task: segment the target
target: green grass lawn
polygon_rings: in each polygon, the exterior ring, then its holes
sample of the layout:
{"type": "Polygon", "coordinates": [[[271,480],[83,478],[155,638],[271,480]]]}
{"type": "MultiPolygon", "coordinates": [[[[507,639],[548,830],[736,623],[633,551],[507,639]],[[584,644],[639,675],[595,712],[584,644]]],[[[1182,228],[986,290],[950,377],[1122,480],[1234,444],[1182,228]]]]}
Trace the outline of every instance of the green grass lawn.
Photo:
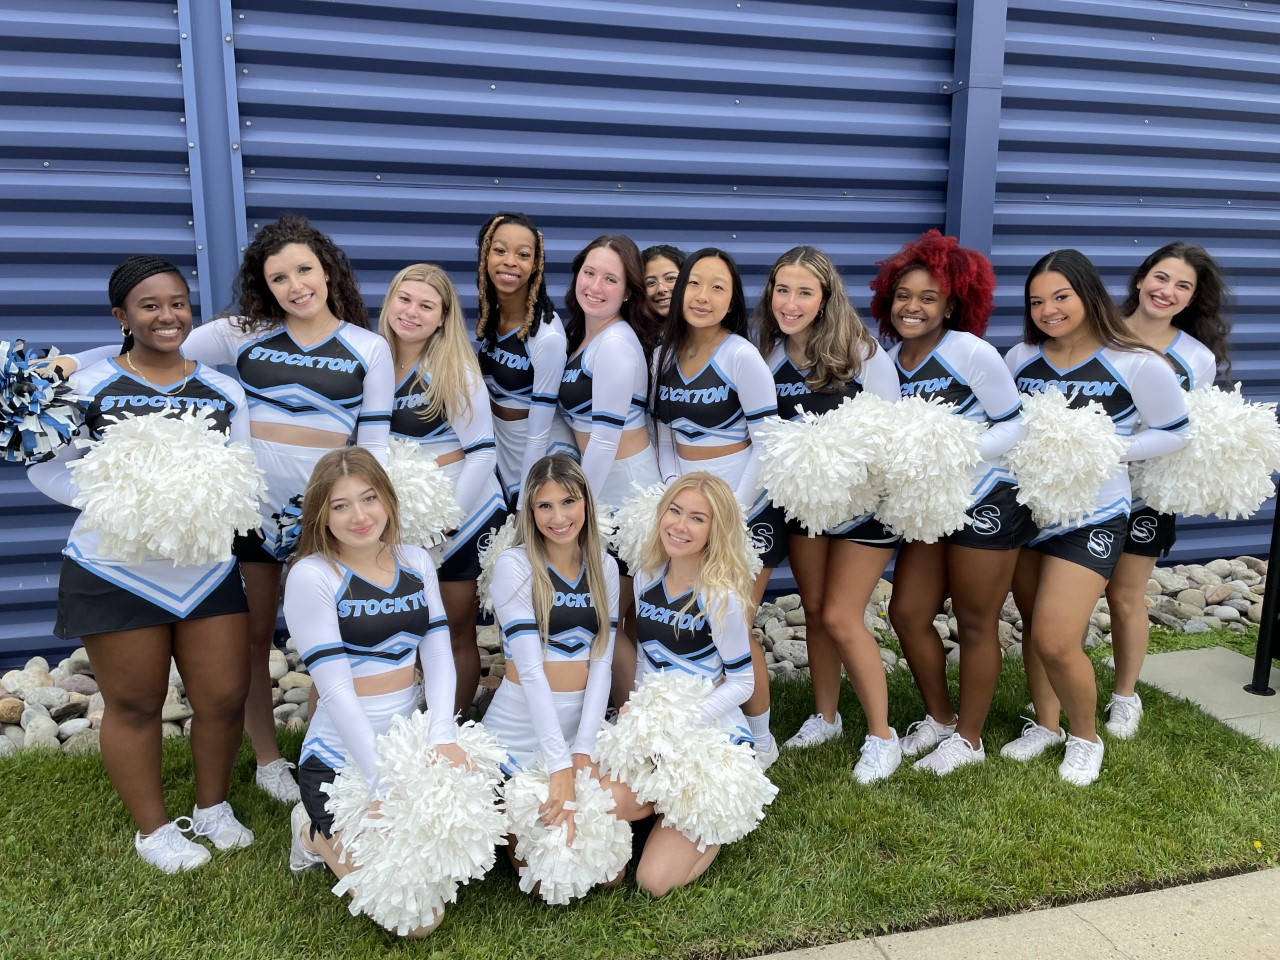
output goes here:
{"type": "MultiPolygon", "coordinates": [[[[287,811],[254,789],[247,747],[236,768],[230,799],[258,841],[248,850],[219,855],[193,874],[167,878],[140,862],[130,848],[133,831],[96,757],[19,755],[0,761],[0,957],[261,958],[424,956],[459,958],[550,957],[739,957],[1196,880],[1274,862],[1280,849],[1280,751],[1267,750],[1180,701],[1144,687],[1147,713],[1139,740],[1109,743],[1102,779],[1086,790],[1062,784],[1049,757],[1025,766],[997,758],[999,746],[1018,733],[1027,697],[1019,663],[1009,663],[987,727],[988,762],[941,780],[904,768],[884,785],[861,789],[847,775],[864,730],[856,700],[845,688],[845,740],[783,758],[771,772],[781,791],[760,829],[724,852],[703,879],[656,902],[627,883],[568,907],[549,907],[520,893],[504,857],[485,881],[463,888],[440,929],[426,942],[403,942],[347,912],[322,874],[290,875],[287,869],[287,811]]],[[[184,741],[166,745],[165,776],[171,813],[186,813],[192,804],[190,755],[184,741]]],[[[775,686],[774,728],[792,732],[811,709],[807,683],[775,686]]],[[[921,713],[919,698],[905,670],[890,677],[891,719],[900,731],[921,713]]],[[[1099,667],[1100,698],[1109,694],[1109,672],[1099,667]]],[[[285,751],[296,755],[300,739],[295,734],[285,751]]]]}

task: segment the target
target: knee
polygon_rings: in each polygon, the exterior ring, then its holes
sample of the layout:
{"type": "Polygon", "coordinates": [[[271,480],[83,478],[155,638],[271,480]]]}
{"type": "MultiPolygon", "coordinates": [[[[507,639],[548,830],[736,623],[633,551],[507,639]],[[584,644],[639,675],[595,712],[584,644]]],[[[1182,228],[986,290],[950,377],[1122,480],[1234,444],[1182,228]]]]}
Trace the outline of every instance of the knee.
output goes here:
{"type": "Polygon", "coordinates": [[[831,637],[838,642],[849,640],[863,625],[858,613],[837,603],[827,604],[823,610],[819,622],[831,637]]]}
{"type": "Polygon", "coordinates": [[[105,703],[106,713],[110,715],[114,721],[133,727],[142,727],[154,724],[159,724],[164,700],[163,694],[154,696],[133,696],[115,697],[105,703]]]}
{"type": "Polygon", "coordinates": [[[967,603],[957,603],[953,597],[952,614],[956,619],[961,638],[967,641],[972,640],[980,642],[989,636],[993,641],[996,636],[996,626],[999,615],[999,608],[988,608],[967,603]]]}
{"type": "Polygon", "coordinates": [[[1047,636],[1041,633],[1035,633],[1032,637],[1032,641],[1036,654],[1047,670],[1053,671],[1070,663],[1079,656],[1083,655],[1081,645],[1057,636],[1047,636]]]}
{"type": "Polygon", "coordinates": [[[187,694],[194,715],[199,718],[213,720],[220,719],[238,722],[242,715],[248,692],[248,680],[247,676],[242,680],[238,678],[212,683],[204,680],[197,688],[188,687],[187,694]]]}
{"type": "Polygon", "coordinates": [[[1149,616],[1145,601],[1145,593],[1138,593],[1126,590],[1107,591],[1106,597],[1111,616],[1124,619],[1140,617],[1145,620],[1149,616]]]}
{"type": "Polygon", "coordinates": [[[643,857],[636,871],[636,885],[654,898],[661,898],[671,891],[676,885],[673,880],[661,866],[648,862],[643,857]]]}
{"type": "Polygon", "coordinates": [[[925,616],[924,611],[912,607],[909,603],[903,602],[896,603],[891,599],[888,610],[888,618],[893,629],[901,639],[904,635],[908,637],[928,631],[933,633],[932,622],[932,614],[925,616]]]}

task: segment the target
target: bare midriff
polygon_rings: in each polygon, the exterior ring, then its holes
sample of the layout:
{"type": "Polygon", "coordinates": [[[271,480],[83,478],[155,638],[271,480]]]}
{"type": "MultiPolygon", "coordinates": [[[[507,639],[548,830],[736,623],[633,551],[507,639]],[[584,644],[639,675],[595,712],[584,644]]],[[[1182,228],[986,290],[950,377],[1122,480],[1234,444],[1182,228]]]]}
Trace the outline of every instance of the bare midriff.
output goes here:
{"type": "MultiPolygon", "coordinates": [[[[559,692],[576,692],[585,689],[589,666],[587,662],[544,662],[543,670],[551,690],[559,692]]],[[[517,670],[513,661],[507,661],[505,669],[505,679],[518,685],[520,684],[517,670]]]]}
{"type": "Polygon", "coordinates": [[[527,409],[513,409],[501,406],[491,401],[491,408],[493,415],[499,419],[509,422],[523,420],[527,419],[529,414],[527,409]]]}
{"type": "Polygon", "coordinates": [[[412,686],[415,679],[414,667],[410,665],[391,671],[372,676],[358,677],[353,678],[353,686],[355,693],[359,696],[376,696],[401,691],[412,686]]]}
{"type": "Polygon", "coordinates": [[[441,467],[464,460],[466,455],[461,448],[442,454],[436,456],[435,461],[437,466],[441,467]]]}
{"type": "Polygon", "coordinates": [[[737,453],[749,448],[751,444],[748,439],[731,444],[711,447],[705,446],[694,446],[678,443],[674,444],[679,457],[684,460],[697,461],[711,460],[737,453]]]}
{"type": "MultiPolygon", "coordinates": [[[[650,437],[647,429],[643,427],[624,430],[620,438],[615,459],[625,459],[641,452],[650,445],[650,437]]],[[[575,431],[575,440],[580,453],[585,453],[590,439],[589,433],[575,431]]]]}
{"type": "Polygon", "coordinates": [[[349,435],[321,429],[268,422],[252,422],[250,426],[250,433],[252,437],[263,441],[305,447],[337,449],[348,445],[349,435]]]}

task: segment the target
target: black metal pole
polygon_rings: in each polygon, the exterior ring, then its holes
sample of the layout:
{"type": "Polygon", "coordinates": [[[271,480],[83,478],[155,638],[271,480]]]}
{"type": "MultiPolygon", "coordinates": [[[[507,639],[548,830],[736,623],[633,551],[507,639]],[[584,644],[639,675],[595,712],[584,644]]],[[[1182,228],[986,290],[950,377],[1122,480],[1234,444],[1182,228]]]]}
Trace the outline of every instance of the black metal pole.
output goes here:
{"type": "Polygon", "coordinates": [[[1262,696],[1273,696],[1275,692],[1268,683],[1274,657],[1280,656],[1280,652],[1275,643],[1278,612],[1277,606],[1280,601],[1280,565],[1277,561],[1280,550],[1280,497],[1277,497],[1273,528],[1268,557],[1268,566],[1264,591],[1262,611],[1252,681],[1243,688],[1246,692],[1262,696]]]}

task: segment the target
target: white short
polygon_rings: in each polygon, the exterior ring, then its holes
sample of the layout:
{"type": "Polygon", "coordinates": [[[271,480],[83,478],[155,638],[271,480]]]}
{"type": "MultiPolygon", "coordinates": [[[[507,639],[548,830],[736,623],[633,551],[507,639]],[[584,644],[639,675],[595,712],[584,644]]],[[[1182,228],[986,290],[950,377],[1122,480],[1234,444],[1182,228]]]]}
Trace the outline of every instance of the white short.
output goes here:
{"type": "MultiPolygon", "coordinates": [[[[508,753],[508,761],[502,765],[503,772],[510,776],[535,764],[541,757],[539,743],[521,686],[504,678],[494,695],[482,719],[483,726],[497,738],[508,753]]],[[[581,717],[585,691],[553,691],[551,696],[566,745],[572,750],[581,717]]]]}

